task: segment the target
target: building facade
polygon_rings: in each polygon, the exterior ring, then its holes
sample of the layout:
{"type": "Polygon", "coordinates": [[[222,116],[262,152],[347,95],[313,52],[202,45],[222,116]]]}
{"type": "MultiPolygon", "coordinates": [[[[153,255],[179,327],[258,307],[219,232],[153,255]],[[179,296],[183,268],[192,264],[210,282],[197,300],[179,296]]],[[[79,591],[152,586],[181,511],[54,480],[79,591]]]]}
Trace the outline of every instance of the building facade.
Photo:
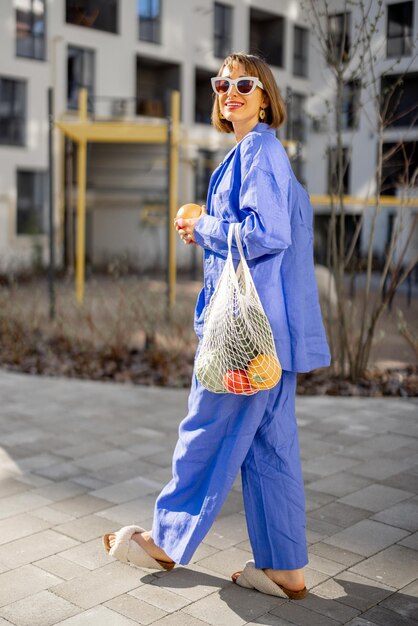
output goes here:
{"type": "MultiPolygon", "coordinates": [[[[319,51],[300,3],[295,0],[228,0],[224,2],[197,0],[6,0],[0,4],[0,273],[11,272],[46,261],[48,221],[48,127],[47,94],[49,86],[54,90],[54,118],[70,119],[77,114],[79,88],[88,89],[88,109],[93,119],[140,119],[151,124],[169,114],[169,90],[180,90],[182,135],[179,202],[204,201],[210,173],[233,143],[233,136],[221,136],[209,125],[212,97],[209,78],[217,73],[221,61],[231,50],[258,52],[268,60],[288,105],[288,120],[278,137],[289,142],[289,152],[296,175],[316,197],[331,192],[332,133],[326,124],[333,118],[326,101],[331,99],[329,69],[319,51]]],[[[166,262],[167,153],[164,146],[125,144],[89,144],[87,178],[87,260],[94,266],[105,266],[118,257],[140,270],[163,268],[166,262]]],[[[408,148],[411,176],[417,163],[415,144],[418,132],[417,117],[414,113],[418,79],[418,67],[414,45],[418,30],[416,0],[404,2],[387,2],[376,41],[384,52],[378,68],[389,82],[405,72],[401,103],[405,114],[386,129],[386,145],[402,140],[408,148]],[[395,57],[401,61],[392,68],[395,57]]],[[[373,114],[366,106],[358,107],[355,83],[345,86],[343,111],[347,160],[344,181],[346,195],[363,197],[372,191],[376,161],[376,138],[373,132],[373,114]]],[[[75,147],[55,130],[54,222],[57,235],[59,263],[66,266],[73,264],[75,221],[75,147]]],[[[344,17],[344,3],[335,1],[327,27],[343,45],[349,45],[350,29],[354,28],[357,16],[344,17]]],[[[329,207],[319,202],[315,205],[316,255],[323,263],[329,207]]],[[[383,254],[394,219],[391,207],[379,217],[376,254],[383,254]]],[[[384,193],[398,194],[402,186],[393,158],[387,169],[391,185],[384,193]]],[[[196,262],[196,252],[179,245],[178,265],[187,267],[196,262]]],[[[367,219],[359,243],[359,256],[367,249],[367,219]]],[[[360,210],[353,204],[353,216],[360,210]]]]}

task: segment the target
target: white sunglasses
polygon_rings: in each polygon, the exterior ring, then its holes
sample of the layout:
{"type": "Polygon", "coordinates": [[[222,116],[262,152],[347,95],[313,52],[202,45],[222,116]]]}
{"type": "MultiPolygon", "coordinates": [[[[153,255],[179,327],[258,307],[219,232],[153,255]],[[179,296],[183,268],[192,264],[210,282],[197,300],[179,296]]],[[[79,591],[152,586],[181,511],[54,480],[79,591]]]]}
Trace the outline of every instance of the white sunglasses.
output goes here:
{"type": "Polygon", "coordinates": [[[222,77],[219,76],[211,78],[211,82],[213,90],[217,95],[224,95],[228,93],[233,85],[235,86],[237,92],[241,95],[248,95],[254,92],[257,86],[264,90],[263,85],[259,79],[255,77],[249,77],[247,76],[234,79],[227,77],[222,77]]]}

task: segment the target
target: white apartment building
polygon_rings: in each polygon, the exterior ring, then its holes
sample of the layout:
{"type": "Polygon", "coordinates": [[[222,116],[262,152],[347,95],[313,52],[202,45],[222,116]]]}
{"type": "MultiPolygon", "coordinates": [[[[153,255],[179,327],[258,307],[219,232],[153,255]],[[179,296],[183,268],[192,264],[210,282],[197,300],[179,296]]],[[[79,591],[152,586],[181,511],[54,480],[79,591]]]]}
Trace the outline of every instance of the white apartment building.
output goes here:
{"type": "MultiPolygon", "coordinates": [[[[179,202],[204,201],[210,173],[233,143],[233,136],[221,136],[210,127],[211,93],[209,77],[216,75],[222,59],[230,50],[258,52],[268,60],[288,105],[289,119],[278,137],[297,141],[301,147],[292,161],[296,174],[312,194],[327,194],[330,190],[329,162],[332,152],[323,119],[330,78],[325,62],[319,56],[305,16],[298,0],[1,0],[0,5],[0,273],[17,270],[47,260],[48,163],[47,88],[54,87],[54,119],[75,117],[80,87],[85,87],[89,94],[89,110],[94,119],[136,119],[153,123],[169,114],[169,94],[172,89],[180,90],[182,135],[179,202]]],[[[105,266],[119,257],[141,270],[164,268],[166,260],[167,152],[165,146],[121,143],[113,144],[88,144],[86,260],[93,266],[105,266]]],[[[417,165],[417,115],[413,113],[418,91],[418,65],[413,44],[418,34],[417,1],[387,1],[381,29],[376,38],[384,52],[379,71],[391,69],[394,56],[401,59],[390,75],[406,74],[400,105],[407,113],[387,129],[387,145],[401,139],[409,152],[411,174],[417,165]]],[[[357,113],[355,87],[347,86],[343,113],[348,166],[344,176],[345,191],[352,196],[364,196],[372,191],[376,156],[376,140],[365,109],[357,113]]],[[[75,211],[75,147],[56,130],[54,137],[54,204],[59,264],[66,265],[73,263],[75,211]]],[[[344,2],[332,1],[335,13],[328,27],[347,45],[357,17],[353,11],[344,19],[344,2]]],[[[316,254],[319,261],[324,262],[324,241],[330,209],[318,203],[315,207],[316,254]]],[[[393,223],[394,210],[385,208],[379,219],[376,255],[383,255],[393,223]]],[[[196,251],[179,245],[178,264],[185,267],[196,263],[196,251]]],[[[387,167],[393,184],[384,193],[398,194],[397,164],[393,161],[387,167]]],[[[360,255],[366,247],[367,221],[357,250],[360,255]]],[[[352,229],[348,224],[348,238],[355,225],[357,207],[353,207],[352,229]]]]}

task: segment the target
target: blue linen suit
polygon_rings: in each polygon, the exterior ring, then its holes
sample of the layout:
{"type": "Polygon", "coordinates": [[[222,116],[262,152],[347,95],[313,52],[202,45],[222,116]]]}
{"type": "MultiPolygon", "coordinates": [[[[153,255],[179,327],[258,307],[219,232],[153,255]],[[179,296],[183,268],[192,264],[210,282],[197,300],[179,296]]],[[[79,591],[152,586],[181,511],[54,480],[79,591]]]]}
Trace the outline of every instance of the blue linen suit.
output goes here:
{"type": "MultiPolygon", "coordinates": [[[[195,315],[195,332],[202,339],[205,311],[221,274],[228,251],[227,236],[230,222],[238,222],[244,251],[257,291],[270,322],[283,374],[277,386],[250,396],[215,394],[204,389],[194,375],[188,403],[188,414],[179,426],[179,437],[173,457],[173,478],[158,497],[155,507],[152,535],[155,542],[177,563],[187,564],[214,521],[240,469],[242,473],[243,494],[248,530],[257,568],[296,569],[303,567],[308,562],[305,532],[304,495],[295,411],[296,373],[329,365],[330,357],[319,306],[313,263],[312,208],[307,193],[295,178],[284,148],[266,123],[259,123],[228,154],[212,175],[207,198],[207,214],[199,219],[194,232],[196,242],[204,248],[204,286],[199,295],[195,315]]],[[[234,242],[233,257],[238,264],[239,254],[234,242]]]]}

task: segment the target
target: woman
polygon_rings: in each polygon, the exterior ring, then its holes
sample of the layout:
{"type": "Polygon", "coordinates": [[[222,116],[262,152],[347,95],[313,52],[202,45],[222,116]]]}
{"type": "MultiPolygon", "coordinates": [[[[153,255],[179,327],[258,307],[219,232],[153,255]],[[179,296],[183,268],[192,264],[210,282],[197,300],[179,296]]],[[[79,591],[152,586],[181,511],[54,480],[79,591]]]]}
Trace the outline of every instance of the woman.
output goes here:
{"type": "MultiPolygon", "coordinates": [[[[211,393],[202,387],[194,374],[189,399],[188,414],[181,424],[173,461],[173,478],[157,498],[151,533],[137,526],[126,527],[116,534],[105,536],[105,545],[112,555],[144,567],[171,569],[175,563],[187,564],[208,531],[241,468],[245,511],[254,558],[231,578],[240,585],[274,595],[299,599],[306,595],[303,567],[308,563],[305,530],[304,494],[295,415],[296,373],[328,365],[330,359],[319,307],[314,272],[312,246],[312,211],[307,194],[295,178],[285,151],[274,132],[285,120],[285,107],[270,69],[264,61],[254,55],[234,54],[226,58],[212,83],[215,94],[212,123],[220,132],[234,132],[237,143],[211,176],[206,209],[199,218],[178,221],[176,225],[179,235],[185,243],[204,247],[204,286],[198,298],[195,317],[195,331],[202,338],[204,313],[225,264],[228,228],[231,222],[239,222],[241,241],[259,295],[271,325],[283,373],[277,386],[250,396],[211,393]]],[[[233,257],[240,258],[234,243],[233,257]]]]}

